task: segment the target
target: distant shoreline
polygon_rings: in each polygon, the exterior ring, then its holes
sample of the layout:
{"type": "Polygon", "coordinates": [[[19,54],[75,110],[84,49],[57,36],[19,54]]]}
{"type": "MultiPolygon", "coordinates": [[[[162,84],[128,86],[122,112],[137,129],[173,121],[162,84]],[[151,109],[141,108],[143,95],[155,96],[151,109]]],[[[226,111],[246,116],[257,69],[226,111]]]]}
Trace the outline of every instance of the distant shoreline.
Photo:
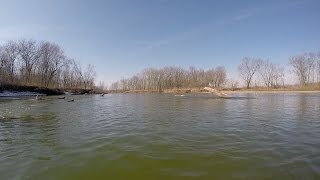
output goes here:
{"type": "MultiPolygon", "coordinates": [[[[206,93],[211,93],[201,88],[194,88],[172,89],[168,89],[160,91],[144,90],[125,90],[127,91],[121,90],[115,91],[111,90],[103,92],[99,92],[92,89],[67,89],[47,88],[43,88],[35,86],[10,85],[6,84],[6,85],[2,84],[4,85],[0,85],[0,97],[17,97],[24,96],[47,95],[47,96],[54,95],[61,95],[68,94],[72,95],[91,94],[114,93],[128,93],[135,94],[139,93],[144,94],[152,93],[175,94],[183,95],[187,94],[206,93]]],[[[217,89],[226,94],[245,94],[243,93],[250,94],[254,93],[261,94],[266,94],[289,93],[299,93],[303,94],[312,93],[320,93],[320,87],[301,87],[303,88],[295,87],[287,87],[289,88],[270,89],[264,88],[240,89],[217,89]]]]}
{"type": "MultiPolygon", "coordinates": [[[[219,90],[222,92],[228,94],[236,94],[249,93],[247,94],[254,93],[264,94],[281,93],[320,93],[320,90],[316,89],[315,90],[293,89],[238,89],[236,90],[219,90]]],[[[110,91],[110,93],[118,93],[141,94],[155,93],[172,94],[186,94],[205,93],[211,93],[201,89],[191,89],[193,90],[187,89],[175,89],[171,90],[164,90],[160,92],[156,91],[140,90],[134,90],[120,91],[122,90],[114,91],[110,91]]]]}
{"type": "Polygon", "coordinates": [[[221,91],[227,94],[232,94],[249,93],[257,93],[261,94],[266,93],[264,94],[280,93],[320,93],[320,91],[318,90],[242,90],[234,91],[229,90],[225,91],[221,91]]]}

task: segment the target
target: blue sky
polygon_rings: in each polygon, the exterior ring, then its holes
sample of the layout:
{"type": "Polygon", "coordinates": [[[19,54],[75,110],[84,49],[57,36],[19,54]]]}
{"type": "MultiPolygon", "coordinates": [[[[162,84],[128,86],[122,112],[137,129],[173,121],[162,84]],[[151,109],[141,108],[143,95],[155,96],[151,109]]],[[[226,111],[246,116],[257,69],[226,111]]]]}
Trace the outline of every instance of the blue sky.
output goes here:
{"type": "Polygon", "coordinates": [[[0,43],[21,38],[31,38],[39,41],[44,40],[52,41],[60,45],[64,48],[67,55],[79,61],[84,65],[89,63],[95,65],[98,81],[104,81],[108,84],[120,79],[129,77],[148,67],[178,66],[186,68],[190,66],[207,69],[220,65],[224,65],[231,77],[236,75],[236,68],[244,56],[267,58],[274,62],[288,67],[288,57],[301,53],[320,50],[320,0],[270,0],[266,1],[246,0],[235,1],[231,0],[220,1],[208,0],[108,0],[104,1],[56,0],[0,0],[0,43]]]}

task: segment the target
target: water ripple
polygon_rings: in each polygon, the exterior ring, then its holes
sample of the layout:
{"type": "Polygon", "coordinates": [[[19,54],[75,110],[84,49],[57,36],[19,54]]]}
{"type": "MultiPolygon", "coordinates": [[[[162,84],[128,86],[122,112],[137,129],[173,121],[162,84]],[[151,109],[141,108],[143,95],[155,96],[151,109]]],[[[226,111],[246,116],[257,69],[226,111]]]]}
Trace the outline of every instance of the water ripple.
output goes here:
{"type": "Polygon", "coordinates": [[[54,179],[62,179],[66,177],[70,179],[104,179],[113,178],[126,179],[130,178],[145,179],[186,179],[190,178],[217,179],[234,178],[247,179],[270,179],[279,178],[316,179],[320,177],[320,146],[319,141],[320,137],[319,104],[320,96],[316,94],[261,94],[258,99],[244,93],[237,98],[221,99],[207,95],[189,95],[181,97],[165,94],[116,94],[103,97],[97,96],[73,96],[74,102],[70,103],[53,97],[41,102],[26,99],[20,100],[8,100],[0,103],[0,179],[46,179],[50,177],[54,179]]]}

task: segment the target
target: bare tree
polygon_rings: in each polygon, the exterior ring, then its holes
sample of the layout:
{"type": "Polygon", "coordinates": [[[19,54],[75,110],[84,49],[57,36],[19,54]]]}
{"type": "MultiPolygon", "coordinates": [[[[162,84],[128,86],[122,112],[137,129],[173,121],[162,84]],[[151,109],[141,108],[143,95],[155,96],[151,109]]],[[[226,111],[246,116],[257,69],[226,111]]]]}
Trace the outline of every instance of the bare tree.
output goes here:
{"type": "Polygon", "coordinates": [[[61,70],[60,76],[59,78],[61,79],[62,83],[62,87],[66,89],[68,89],[73,88],[77,86],[76,73],[76,72],[73,67],[74,67],[76,63],[75,63],[74,59],[67,58],[64,65],[61,70]]]}
{"type": "Polygon", "coordinates": [[[129,79],[129,89],[136,90],[141,90],[142,88],[142,82],[140,77],[139,79],[139,73],[138,75],[134,75],[133,77],[129,79]]]}
{"type": "Polygon", "coordinates": [[[273,84],[273,79],[275,75],[275,73],[276,65],[272,63],[268,60],[265,60],[264,62],[263,60],[259,69],[259,74],[261,75],[262,79],[264,82],[264,83],[267,87],[271,87],[273,84]]]}
{"type": "Polygon", "coordinates": [[[261,64],[261,60],[259,59],[257,59],[246,57],[244,58],[243,58],[241,63],[238,67],[238,70],[242,79],[243,79],[246,85],[246,88],[250,89],[250,85],[252,81],[252,79],[254,75],[258,70],[259,69],[261,64]]]}
{"type": "Polygon", "coordinates": [[[308,73],[307,77],[308,77],[307,79],[308,83],[315,83],[316,77],[315,78],[316,74],[316,60],[317,56],[316,53],[311,52],[309,53],[304,54],[305,58],[307,62],[307,66],[308,70],[307,75],[308,73]]]}
{"type": "Polygon", "coordinates": [[[54,77],[60,68],[65,65],[65,58],[63,50],[57,45],[49,42],[42,42],[40,46],[40,64],[39,68],[41,75],[41,82],[42,86],[47,87],[49,87],[54,77]]]}
{"type": "Polygon", "coordinates": [[[82,71],[81,65],[78,61],[78,63],[73,60],[72,59],[71,63],[73,67],[71,73],[72,71],[72,81],[75,85],[71,87],[74,87],[88,89],[88,88],[92,89],[93,88],[96,75],[96,73],[94,69],[94,66],[90,64],[87,65],[86,71],[82,71]]]}
{"type": "MultiPolygon", "coordinates": [[[[268,60],[263,60],[265,61],[261,61],[261,65],[259,69],[259,73],[266,87],[276,87],[280,85],[278,84],[283,84],[278,82],[283,78],[283,74],[284,68],[280,67],[280,65],[275,64],[271,62],[268,60]]],[[[281,82],[283,82],[282,80],[281,82]]]]}
{"type": "Polygon", "coordinates": [[[304,86],[310,83],[314,82],[314,78],[315,72],[314,74],[315,68],[315,56],[316,55],[308,53],[310,54],[305,54],[292,57],[289,60],[290,65],[293,67],[293,71],[299,79],[300,85],[304,86]]]}
{"type": "Polygon", "coordinates": [[[3,52],[2,59],[3,57],[4,68],[5,74],[7,78],[7,81],[14,83],[15,77],[16,63],[19,51],[18,52],[18,47],[16,42],[12,41],[9,41],[8,43],[3,46],[2,54],[3,52]]]}
{"type": "Polygon", "coordinates": [[[276,86],[280,86],[284,87],[285,85],[285,79],[284,81],[285,77],[285,69],[284,67],[280,67],[277,69],[277,73],[275,78],[276,86]]]}
{"type": "Polygon", "coordinates": [[[83,82],[84,76],[81,66],[80,62],[72,61],[72,69],[74,80],[76,85],[72,87],[76,87],[78,88],[83,87],[84,83],[83,82]]]}
{"type": "Polygon", "coordinates": [[[181,68],[176,67],[175,69],[174,67],[174,76],[175,86],[178,90],[179,89],[183,87],[184,80],[184,76],[185,74],[183,69],[181,68]]]}
{"type": "Polygon", "coordinates": [[[187,80],[189,88],[194,87],[196,87],[198,76],[198,71],[195,67],[191,66],[190,65],[187,76],[187,80]]]}
{"type": "Polygon", "coordinates": [[[26,40],[24,39],[19,41],[19,52],[23,65],[21,69],[24,80],[27,85],[31,83],[33,72],[35,70],[35,66],[39,59],[41,54],[40,53],[39,48],[36,42],[32,40],[26,40]]]}
{"type": "Polygon", "coordinates": [[[4,49],[1,45],[0,48],[0,83],[5,80],[4,79],[3,80],[4,74],[3,70],[5,66],[5,60],[4,49]]]}
{"type": "Polygon", "coordinates": [[[224,67],[220,66],[221,67],[213,68],[211,69],[206,72],[207,80],[208,84],[213,87],[217,88],[221,87],[226,80],[226,71],[224,67]]]}
{"type": "Polygon", "coordinates": [[[294,68],[293,71],[297,76],[299,79],[299,81],[301,85],[305,85],[307,82],[307,67],[306,62],[305,62],[303,57],[301,56],[296,56],[291,58],[290,58],[289,62],[293,67],[294,68]]]}
{"type": "Polygon", "coordinates": [[[90,64],[87,67],[86,71],[84,73],[83,79],[84,85],[84,89],[90,88],[92,89],[94,85],[94,81],[96,76],[96,71],[95,73],[94,66],[90,64]]]}

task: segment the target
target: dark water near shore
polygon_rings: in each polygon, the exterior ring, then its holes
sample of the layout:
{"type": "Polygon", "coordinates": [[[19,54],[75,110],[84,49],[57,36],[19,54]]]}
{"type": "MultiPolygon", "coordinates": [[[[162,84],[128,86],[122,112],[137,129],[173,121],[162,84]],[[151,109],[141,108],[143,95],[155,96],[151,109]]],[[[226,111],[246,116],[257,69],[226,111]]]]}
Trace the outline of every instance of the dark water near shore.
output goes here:
{"type": "Polygon", "coordinates": [[[72,96],[75,102],[67,102],[68,97],[64,100],[51,97],[42,101],[37,101],[32,99],[10,100],[0,100],[0,179],[227,179],[320,179],[320,94],[260,94],[257,99],[251,94],[238,94],[239,98],[220,99],[208,94],[195,94],[179,97],[168,94],[108,94],[103,97],[90,95],[86,96],[72,96]]]}

